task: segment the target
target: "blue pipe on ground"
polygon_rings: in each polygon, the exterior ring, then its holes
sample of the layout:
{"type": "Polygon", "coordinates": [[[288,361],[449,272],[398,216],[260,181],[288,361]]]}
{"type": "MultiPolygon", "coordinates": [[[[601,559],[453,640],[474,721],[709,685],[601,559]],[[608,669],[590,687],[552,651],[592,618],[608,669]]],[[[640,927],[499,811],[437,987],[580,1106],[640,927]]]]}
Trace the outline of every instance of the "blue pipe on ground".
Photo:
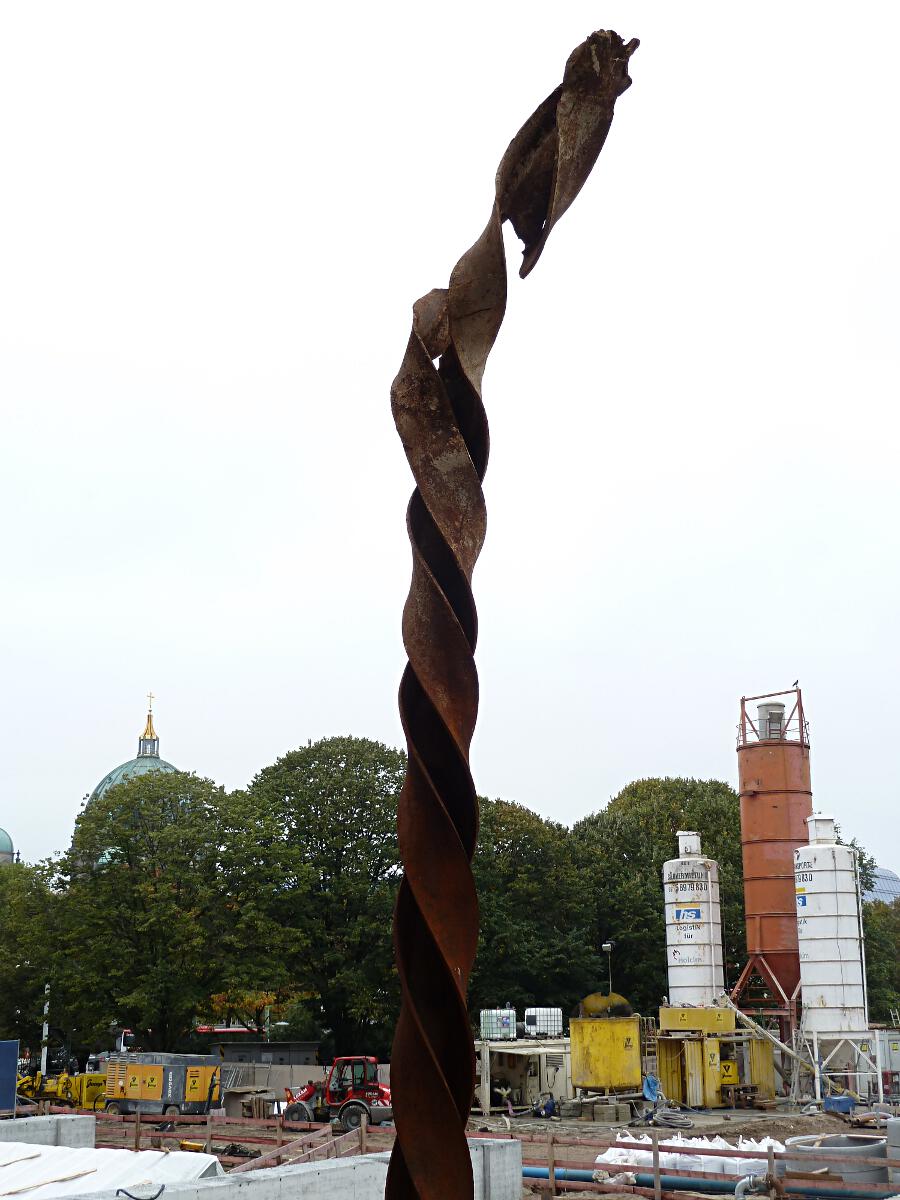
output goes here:
{"type": "MultiPolygon", "coordinates": [[[[690,1179],[662,1174],[661,1179],[661,1187],[666,1190],[688,1189],[705,1193],[722,1194],[733,1194],[738,1178],[734,1182],[702,1179],[690,1179]]],[[[593,1171],[589,1170],[557,1167],[555,1171],[555,1179],[583,1182],[593,1182],[593,1171]]],[[[548,1179],[549,1175],[547,1167],[525,1166],[523,1170],[523,1177],[548,1179]]],[[[636,1185],[644,1187],[653,1187],[653,1176],[639,1173],[635,1177],[636,1185]]]]}
{"type": "MultiPolygon", "coordinates": [[[[736,1177],[733,1181],[724,1180],[696,1179],[666,1174],[661,1174],[661,1186],[663,1190],[672,1191],[684,1190],[719,1195],[732,1195],[740,1178],[736,1177]]],[[[874,1192],[864,1192],[851,1189],[837,1189],[825,1192],[813,1187],[806,1188],[793,1186],[792,1180],[791,1193],[815,1200],[884,1200],[897,1195],[897,1189],[874,1192]]],[[[593,1182],[593,1171],[581,1169],[556,1167],[554,1173],[557,1180],[579,1182],[593,1182]]],[[[523,1166],[523,1177],[549,1179],[548,1167],[523,1166]]],[[[651,1189],[654,1185],[653,1173],[635,1173],[635,1185],[651,1189]]]]}
{"type": "MultiPolygon", "coordinates": [[[[555,1179],[585,1182],[593,1181],[593,1171],[570,1168],[562,1168],[556,1167],[554,1173],[555,1179]]],[[[524,1178],[549,1178],[549,1167],[523,1166],[522,1173],[524,1178]]]]}

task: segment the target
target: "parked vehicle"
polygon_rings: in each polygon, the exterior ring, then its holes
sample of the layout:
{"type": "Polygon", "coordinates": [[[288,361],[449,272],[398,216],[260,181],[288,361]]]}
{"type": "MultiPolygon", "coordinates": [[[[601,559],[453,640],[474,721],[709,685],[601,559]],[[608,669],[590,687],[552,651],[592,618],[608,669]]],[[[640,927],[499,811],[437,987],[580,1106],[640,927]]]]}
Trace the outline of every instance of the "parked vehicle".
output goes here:
{"type": "Polygon", "coordinates": [[[88,1057],[85,1068],[86,1072],[99,1072],[106,1073],[108,1062],[113,1055],[128,1053],[132,1048],[135,1042],[135,1035],[131,1030],[113,1026],[110,1031],[115,1037],[114,1050],[103,1050],[94,1052],[88,1057]]]}
{"type": "Polygon", "coordinates": [[[290,1121],[308,1121],[338,1119],[344,1130],[349,1131],[359,1127],[364,1114],[371,1124],[379,1124],[393,1119],[390,1088],[379,1082],[375,1057],[353,1056],[334,1059],[324,1082],[311,1082],[298,1092],[285,1088],[287,1104],[283,1117],[290,1121]]]}
{"type": "Polygon", "coordinates": [[[110,1113],[189,1114],[205,1114],[220,1100],[221,1060],[214,1055],[188,1055],[142,1052],[136,1054],[114,1055],[108,1060],[105,1088],[105,1110],[110,1113]]]}
{"type": "Polygon", "coordinates": [[[87,1109],[104,1107],[106,1075],[94,1072],[74,1073],[62,1071],[55,1075],[42,1076],[38,1070],[32,1075],[20,1075],[17,1080],[17,1097],[27,1102],[47,1100],[54,1104],[87,1109]]]}

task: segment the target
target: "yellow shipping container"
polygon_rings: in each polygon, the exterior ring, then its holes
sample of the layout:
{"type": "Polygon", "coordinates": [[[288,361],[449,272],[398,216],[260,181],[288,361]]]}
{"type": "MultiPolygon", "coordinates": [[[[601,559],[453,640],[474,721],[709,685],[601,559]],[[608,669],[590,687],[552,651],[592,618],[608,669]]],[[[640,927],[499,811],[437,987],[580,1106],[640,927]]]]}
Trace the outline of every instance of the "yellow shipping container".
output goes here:
{"type": "Polygon", "coordinates": [[[572,1018],[570,1022],[571,1073],[573,1086],[584,1089],[639,1090],[642,1084],[640,1030],[640,1017],[635,1016],[614,1018],[572,1018]]]}

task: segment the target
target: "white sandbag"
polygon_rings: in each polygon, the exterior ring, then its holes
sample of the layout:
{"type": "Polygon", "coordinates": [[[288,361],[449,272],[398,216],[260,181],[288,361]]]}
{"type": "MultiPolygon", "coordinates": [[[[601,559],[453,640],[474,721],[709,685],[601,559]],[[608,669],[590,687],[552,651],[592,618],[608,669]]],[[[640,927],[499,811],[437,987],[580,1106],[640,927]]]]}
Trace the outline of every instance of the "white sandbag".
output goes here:
{"type": "MultiPolygon", "coordinates": [[[[644,1167],[652,1165],[652,1150],[639,1150],[622,1147],[616,1145],[609,1148],[597,1157],[595,1161],[598,1164],[627,1165],[644,1167]]],[[[652,1141],[649,1136],[635,1134],[630,1131],[622,1131],[617,1136],[616,1142],[637,1142],[643,1146],[652,1147],[652,1141]]]]}
{"type": "Polygon", "coordinates": [[[653,1159],[651,1151],[630,1149],[615,1147],[611,1147],[595,1158],[596,1164],[609,1164],[615,1166],[624,1165],[640,1166],[638,1167],[652,1166],[653,1159]]]}
{"type": "MultiPolygon", "coordinates": [[[[737,1149],[743,1151],[760,1151],[762,1156],[758,1159],[736,1159],[730,1160],[735,1164],[734,1173],[739,1173],[743,1175],[752,1174],[763,1176],[768,1173],[768,1149],[770,1145],[775,1152],[782,1152],[784,1148],[783,1144],[770,1137],[765,1137],[759,1140],[740,1137],[738,1139],[737,1149]]],[[[728,1169],[727,1173],[732,1173],[732,1169],[728,1169]]]]}

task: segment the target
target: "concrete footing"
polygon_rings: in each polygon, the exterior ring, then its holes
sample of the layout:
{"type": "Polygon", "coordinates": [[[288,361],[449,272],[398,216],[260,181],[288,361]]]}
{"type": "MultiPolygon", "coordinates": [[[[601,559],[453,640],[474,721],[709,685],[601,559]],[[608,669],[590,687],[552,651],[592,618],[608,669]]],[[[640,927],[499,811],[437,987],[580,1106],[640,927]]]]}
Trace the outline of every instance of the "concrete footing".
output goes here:
{"type": "MultiPolygon", "coordinates": [[[[522,1188],[522,1142],[514,1139],[467,1139],[473,1166],[474,1200],[520,1200],[522,1188]]],[[[375,1156],[384,1161],[386,1168],[390,1155],[386,1153],[375,1156]]]]}
{"type": "Polygon", "coordinates": [[[59,1114],[18,1118],[0,1121],[0,1142],[12,1142],[38,1145],[83,1148],[93,1148],[96,1143],[96,1118],[89,1114],[59,1114]]]}
{"type": "MultiPolygon", "coordinates": [[[[289,1200],[300,1197],[310,1200],[383,1200],[389,1153],[369,1155],[268,1168],[187,1183],[171,1183],[166,1186],[166,1200],[289,1200]]],[[[518,1140],[471,1139],[469,1145],[473,1164],[474,1200],[520,1200],[522,1188],[522,1161],[521,1144],[518,1140]]],[[[114,1193],[92,1193],[99,1200],[114,1193]]]]}

